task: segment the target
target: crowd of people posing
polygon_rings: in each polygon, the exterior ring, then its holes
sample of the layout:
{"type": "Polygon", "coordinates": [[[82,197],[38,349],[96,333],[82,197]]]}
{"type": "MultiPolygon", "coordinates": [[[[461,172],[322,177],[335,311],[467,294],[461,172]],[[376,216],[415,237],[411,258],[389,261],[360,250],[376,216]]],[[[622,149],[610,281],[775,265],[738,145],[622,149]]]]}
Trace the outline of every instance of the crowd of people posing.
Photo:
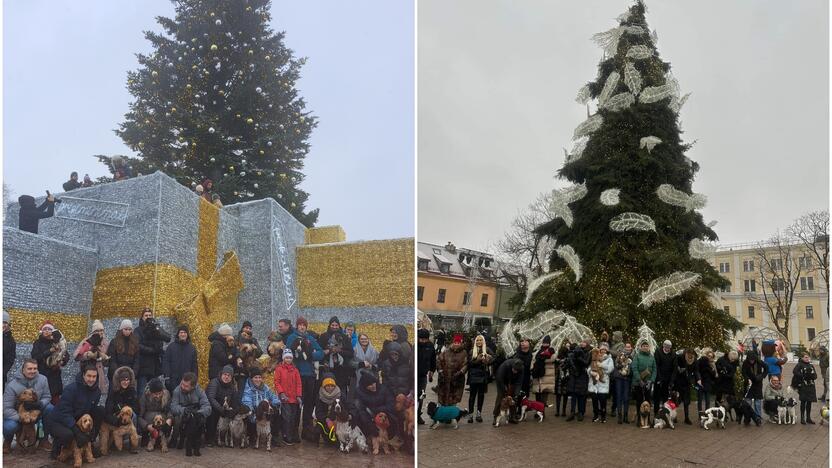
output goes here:
{"type": "MultiPolygon", "coordinates": [[[[635,346],[623,340],[620,332],[614,332],[611,347],[604,332],[596,348],[587,339],[576,343],[565,342],[559,349],[553,349],[549,335],[543,337],[536,351],[529,340],[523,339],[514,353],[498,363],[494,346],[484,334],[477,335],[466,345],[464,335],[456,334],[449,345],[445,346],[443,332],[437,333],[437,344],[431,343],[429,330],[418,330],[418,390],[419,394],[418,423],[423,425],[422,398],[428,383],[437,375],[435,387],[437,405],[428,410],[435,423],[453,423],[467,417],[467,423],[483,422],[482,409],[489,382],[496,381],[496,397],[493,412],[493,424],[497,425],[502,410],[510,411],[509,423],[517,423],[521,406],[535,406],[542,411],[551,406],[549,396],[553,394],[554,416],[582,422],[587,414],[587,399],[592,400],[592,422],[607,423],[608,415],[622,424],[637,420],[630,415],[651,411],[652,421],[659,420],[663,408],[675,415],[676,407],[681,407],[679,418],[685,424],[693,424],[690,413],[692,395],[696,394],[696,407],[700,421],[709,416],[708,410],[715,406],[724,409],[717,417],[746,414],[745,423],[760,426],[765,415],[773,422],[778,422],[778,408],[800,403],[800,424],[813,424],[812,403],[817,401],[815,383],[818,377],[808,353],[803,353],[795,367],[788,387],[781,380],[786,351],[772,341],[755,344],[740,358],[740,352],[732,350],[718,358],[711,348],[675,350],[668,339],[653,353],[647,339],[640,339],[635,346]],[[467,408],[458,408],[467,384],[469,394],[467,408]],[[544,403],[540,406],[532,403],[521,404],[524,399],[544,403]]],[[[824,389],[821,399],[826,402],[828,351],[821,346],[819,356],[824,389]]]]}
{"type": "Polygon", "coordinates": [[[222,323],[209,337],[192,337],[187,325],[179,325],[173,338],[157,323],[150,308],[143,311],[135,330],[130,319],[122,321],[115,335],[108,341],[102,322],[94,320],[91,333],[71,352],[55,323],[43,322],[29,358],[23,359],[19,374],[6,379],[17,358],[8,315],[4,311],[4,353],[3,452],[9,454],[15,438],[18,449],[38,445],[56,459],[65,447],[89,446],[94,457],[108,454],[111,444],[137,454],[140,447],[167,449],[167,444],[199,457],[201,447],[218,445],[251,446],[292,445],[302,441],[344,446],[344,442],[378,453],[378,441],[386,453],[389,446],[412,451],[414,403],[413,384],[413,352],[404,326],[394,325],[379,351],[351,322],[342,327],[337,316],[330,319],[327,330],[319,335],[310,330],[305,318],[281,319],[262,346],[253,333],[251,323],[245,321],[235,337],[230,326],[222,323]],[[191,338],[211,341],[207,388],[200,388],[197,348],[191,338]],[[71,358],[80,363],[80,373],[64,387],[61,371],[71,358]],[[91,421],[87,429],[82,422],[91,421]]]}

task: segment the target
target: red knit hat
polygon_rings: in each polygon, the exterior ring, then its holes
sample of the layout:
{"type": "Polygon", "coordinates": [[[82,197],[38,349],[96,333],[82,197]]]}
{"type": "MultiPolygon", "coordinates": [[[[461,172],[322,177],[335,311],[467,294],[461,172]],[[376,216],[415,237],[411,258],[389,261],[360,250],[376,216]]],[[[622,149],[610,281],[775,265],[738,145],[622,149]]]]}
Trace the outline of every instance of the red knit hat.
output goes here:
{"type": "Polygon", "coordinates": [[[463,335],[459,333],[458,333],[454,335],[453,339],[453,343],[456,344],[461,344],[463,341],[463,335]]]}

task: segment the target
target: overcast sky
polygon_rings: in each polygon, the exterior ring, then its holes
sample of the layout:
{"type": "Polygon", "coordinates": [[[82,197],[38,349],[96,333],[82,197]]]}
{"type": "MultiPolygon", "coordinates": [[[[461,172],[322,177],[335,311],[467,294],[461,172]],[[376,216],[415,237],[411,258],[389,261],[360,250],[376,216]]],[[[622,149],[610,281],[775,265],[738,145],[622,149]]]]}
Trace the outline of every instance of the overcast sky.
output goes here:
{"type": "MultiPolygon", "coordinates": [[[[412,1],[363,0],[344,2],[338,0],[276,1],[272,5],[273,29],[287,31],[285,42],[299,56],[309,57],[298,85],[311,111],[320,118],[311,138],[312,149],[306,159],[304,190],[310,193],[308,208],[321,208],[318,225],[341,224],[350,240],[414,236],[414,11],[412,1]]],[[[154,16],[174,16],[173,4],[168,0],[115,1],[109,0],[29,0],[4,2],[4,180],[15,194],[42,195],[47,188],[58,193],[73,170],[96,177],[107,173],[91,154],[133,154],[112,131],[121,122],[132,98],[126,90],[126,72],[138,67],[134,54],[152,50],[142,31],[161,31],[154,16]]]]}
{"type": "MultiPolygon", "coordinates": [[[[573,129],[586,118],[586,109],[574,101],[579,87],[595,78],[602,51],[589,38],[618,24],[613,20],[633,3],[629,1],[469,0],[420,0],[418,15],[418,238],[422,241],[484,249],[502,236],[519,209],[526,207],[538,194],[567,184],[553,175],[564,163],[562,147],[570,148],[573,129]]],[[[680,115],[684,141],[698,141],[686,155],[701,165],[693,189],[708,196],[708,206],[702,210],[705,221],[718,220],[715,230],[723,244],[763,240],[805,212],[828,208],[829,173],[828,120],[828,5],[826,0],[787,2],[768,0],[648,1],[647,23],[658,32],[658,49],[664,61],[669,61],[684,93],[693,92],[680,115]]]]}

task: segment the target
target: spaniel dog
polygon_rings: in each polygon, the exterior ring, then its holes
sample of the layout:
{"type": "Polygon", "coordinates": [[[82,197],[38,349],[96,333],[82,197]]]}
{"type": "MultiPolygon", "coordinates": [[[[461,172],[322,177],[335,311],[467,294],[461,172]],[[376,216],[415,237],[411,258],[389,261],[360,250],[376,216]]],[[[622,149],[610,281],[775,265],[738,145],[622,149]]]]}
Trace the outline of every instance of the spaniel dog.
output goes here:
{"type": "Polygon", "coordinates": [[[234,449],[235,443],[242,449],[248,446],[249,439],[247,433],[247,429],[246,422],[251,412],[246,405],[240,405],[237,413],[229,424],[229,429],[231,441],[230,447],[234,449]]]}
{"type": "Polygon", "coordinates": [[[33,389],[27,388],[20,393],[17,398],[19,419],[20,427],[17,433],[17,443],[19,448],[25,452],[33,453],[37,439],[37,433],[35,424],[42,413],[40,409],[27,409],[27,407],[33,408],[37,407],[39,408],[37,395],[33,389]]]}
{"type": "MultiPolygon", "coordinates": [[[[91,441],[79,448],[74,437],[68,445],[63,446],[57,459],[61,462],[66,462],[72,456],[74,459],[73,468],[80,468],[83,460],[89,463],[94,463],[95,459],[92,453],[92,445],[91,441]]],[[[92,417],[88,414],[83,414],[76,422],[77,427],[85,434],[90,435],[93,428],[93,422],[92,417]]]]}
{"type": "Polygon", "coordinates": [[[374,422],[378,432],[376,436],[372,437],[373,455],[378,455],[381,447],[386,455],[390,453],[390,443],[389,432],[390,422],[387,414],[383,412],[378,412],[374,418],[374,422]]]}
{"type": "Polygon", "coordinates": [[[341,404],[337,397],[331,406],[331,412],[335,417],[335,429],[336,435],[339,445],[339,450],[343,453],[349,453],[355,445],[360,449],[362,453],[368,453],[368,447],[366,438],[359,427],[351,424],[351,416],[341,404]]]}
{"type": "Polygon", "coordinates": [[[168,453],[168,438],[171,434],[172,428],[167,422],[165,415],[161,413],[154,416],[152,423],[152,430],[150,431],[148,444],[146,449],[149,453],[153,451],[156,443],[158,441],[162,453],[168,453]]]}
{"type": "Polygon", "coordinates": [[[274,410],[268,400],[262,400],[257,406],[255,411],[256,429],[255,449],[259,449],[259,444],[261,439],[265,440],[267,451],[271,452],[271,422],[274,410]]]}
{"type": "Polygon", "coordinates": [[[510,395],[505,395],[500,402],[499,414],[494,424],[495,427],[499,427],[501,420],[508,422],[509,418],[513,417],[511,414],[515,403],[514,398],[510,395]]]}
{"type": "Polygon", "coordinates": [[[638,425],[643,429],[649,428],[654,424],[653,417],[653,408],[651,403],[647,401],[643,401],[640,405],[638,413],[638,425]]]}
{"type": "Polygon", "coordinates": [[[233,441],[231,436],[230,427],[233,417],[227,417],[223,414],[233,408],[229,404],[228,397],[225,397],[223,401],[222,410],[221,410],[217,425],[217,438],[216,445],[220,447],[224,446],[233,447],[233,441]]]}
{"type": "Polygon", "coordinates": [[[105,456],[109,453],[110,443],[110,439],[114,443],[117,450],[122,451],[123,447],[123,439],[125,435],[129,435],[131,448],[137,449],[139,445],[139,439],[137,431],[132,421],[133,414],[133,409],[129,406],[123,406],[116,417],[120,425],[114,426],[106,421],[102,422],[100,434],[101,455],[105,456]]]}

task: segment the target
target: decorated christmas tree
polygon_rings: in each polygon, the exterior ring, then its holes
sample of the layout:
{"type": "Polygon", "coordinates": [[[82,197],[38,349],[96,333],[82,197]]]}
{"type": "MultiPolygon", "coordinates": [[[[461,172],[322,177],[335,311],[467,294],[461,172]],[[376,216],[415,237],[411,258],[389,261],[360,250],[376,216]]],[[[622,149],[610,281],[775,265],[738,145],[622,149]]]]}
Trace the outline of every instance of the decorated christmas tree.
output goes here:
{"type": "Polygon", "coordinates": [[[669,65],[658,56],[656,31],[649,31],[645,18],[646,6],[639,1],[618,18],[619,26],[593,37],[605,51],[596,79],[579,90],[577,101],[584,106],[594,99],[598,109],[575,129],[572,149],[558,175],[574,185],[553,192],[552,212],[555,218],[536,229],[541,237],[557,243],[549,262],[550,275],[530,284],[530,295],[515,322],[527,321],[543,314],[565,312],[596,332],[622,330],[628,339],[638,338],[638,328],[646,323],[660,339],[671,339],[675,346],[712,346],[723,349],[729,331],[737,331],[742,324],[713,304],[713,291],[728,284],[707,261],[715,249],[716,234],[696,210],[704,207],[706,197],[692,192],[692,183],[699,166],[684,155],[691,146],[680,139],[679,112],[688,96],[682,95],[669,65]]]}
{"type": "MultiPolygon", "coordinates": [[[[128,73],[128,89],[135,99],[116,133],[138,156],[126,160],[128,170],[147,173],[158,168],[190,188],[208,178],[212,180],[214,193],[218,193],[225,204],[263,197],[273,197],[304,224],[311,227],[316,221],[319,210],[305,211],[308,194],[298,187],[304,176],[302,172],[304,158],[309,150],[308,138],[317,121],[309,113],[295,86],[305,59],[296,59],[283,42],[284,32],[276,33],[270,29],[270,0],[176,0],[176,19],[156,18],[166,33],[144,33],[155,49],[150,55],[138,54],[140,69],[128,73]]],[[[109,158],[101,158],[113,174],[117,167],[109,158]]]]}

